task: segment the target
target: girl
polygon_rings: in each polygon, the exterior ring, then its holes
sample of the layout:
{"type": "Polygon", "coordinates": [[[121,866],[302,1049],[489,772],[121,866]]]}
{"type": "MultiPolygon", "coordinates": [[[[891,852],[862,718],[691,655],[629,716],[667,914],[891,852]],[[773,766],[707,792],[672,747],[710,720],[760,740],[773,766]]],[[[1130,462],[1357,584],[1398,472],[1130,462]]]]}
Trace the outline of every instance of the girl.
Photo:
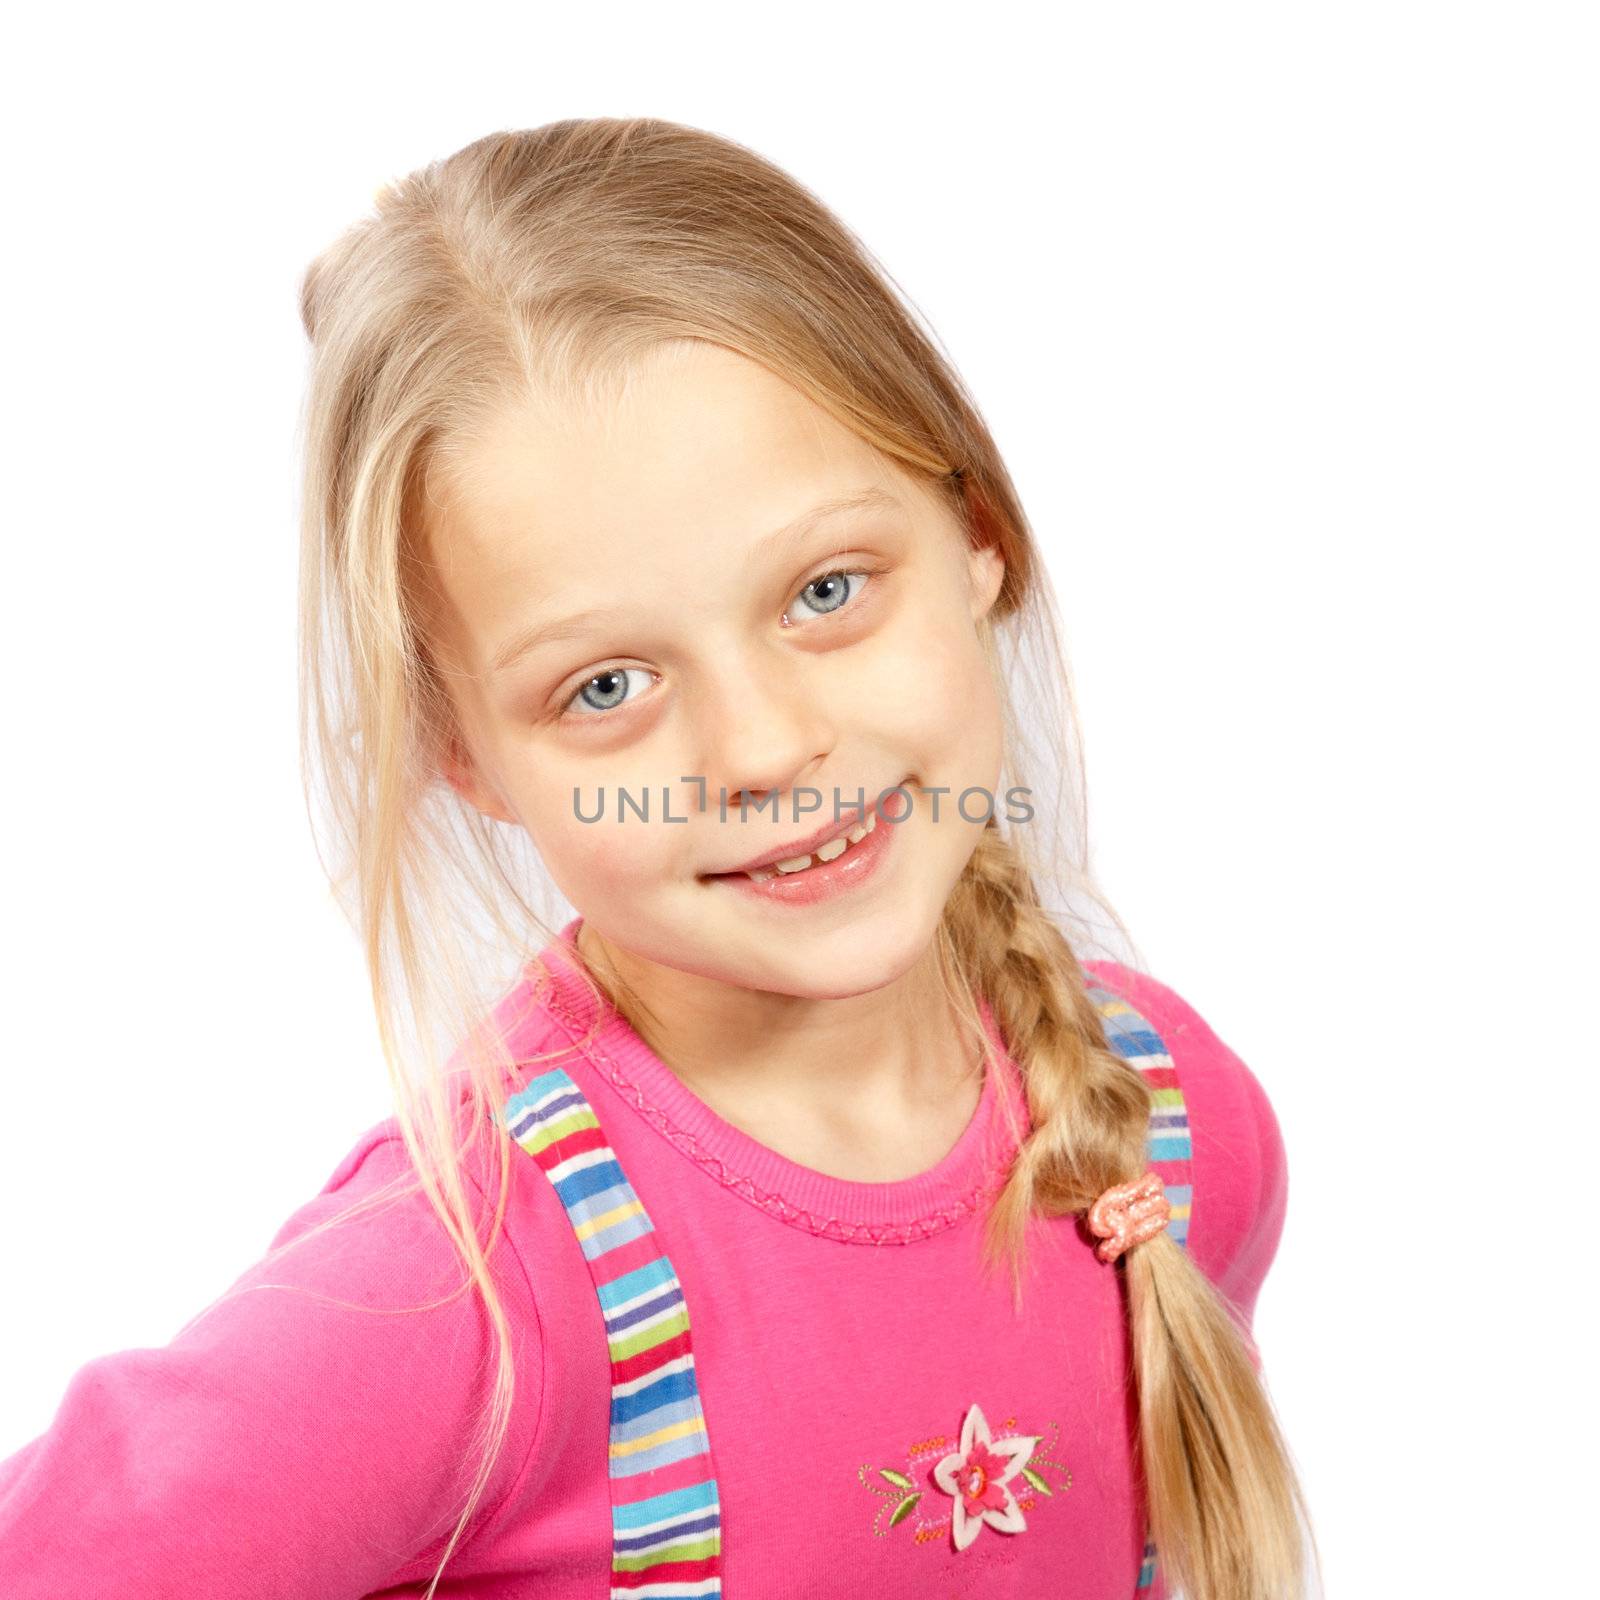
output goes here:
{"type": "Polygon", "coordinates": [[[1171,989],[1088,950],[1088,905],[1062,658],[1038,553],[1002,461],[969,396],[858,241],[796,182],[739,145],[663,120],[593,119],[489,136],[397,184],[308,270],[301,303],[314,354],[306,429],[303,726],[340,857],[332,871],[363,937],[397,1103],[233,1287],[162,1348],[104,1357],[76,1375],[50,1430],[0,1468],[0,1589],[12,1600],[77,1593],[200,1596],[526,1595],[1135,1596],[1276,1600],[1304,1593],[1302,1499],[1248,1330],[1284,1218],[1285,1159],[1274,1115],[1255,1078],[1171,989]],[[491,1007],[475,984],[470,928],[526,959],[491,1007]],[[577,914],[555,928],[531,904],[540,867],[577,914]]]}

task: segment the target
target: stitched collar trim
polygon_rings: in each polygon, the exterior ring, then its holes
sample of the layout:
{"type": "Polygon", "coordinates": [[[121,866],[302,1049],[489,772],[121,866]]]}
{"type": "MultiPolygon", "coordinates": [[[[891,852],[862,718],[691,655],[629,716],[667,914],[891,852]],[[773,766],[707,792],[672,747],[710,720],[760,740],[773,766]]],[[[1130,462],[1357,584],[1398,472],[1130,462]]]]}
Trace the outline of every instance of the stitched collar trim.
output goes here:
{"type": "MultiPolygon", "coordinates": [[[[987,1003],[980,1007],[990,1044],[989,1064],[977,1110],[951,1150],[931,1168],[911,1178],[889,1182],[858,1182],[834,1177],[788,1159],[720,1117],[676,1076],[618,1011],[610,1006],[575,1066],[589,1065],[615,1091],[620,1101],[717,1182],[777,1219],[819,1236],[861,1245],[912,1244],[943,1232],[982,1212],[988,1192],[1002,1182],[1017,1148],[1007,1120],[1028,1126],[1021,1081],[987,1003]],[[1005,1117],[1000,1094],[1009,1095],[1013,1119],[1005,1117]]],[[[594,1014],[593,1002],[574,964],[581,917],[575,917],[524,971],[525,995],[512,995],[522,1015],[548,1019],[573,1044],[584,1038],[594,1014]]]]}

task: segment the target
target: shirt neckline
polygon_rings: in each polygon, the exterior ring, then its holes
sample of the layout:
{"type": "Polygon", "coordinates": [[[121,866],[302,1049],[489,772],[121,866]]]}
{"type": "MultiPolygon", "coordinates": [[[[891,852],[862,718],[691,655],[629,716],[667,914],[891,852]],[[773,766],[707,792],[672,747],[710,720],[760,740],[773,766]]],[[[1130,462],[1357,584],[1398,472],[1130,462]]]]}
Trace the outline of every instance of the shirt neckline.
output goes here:
{"type": "MultiPolygon", "coordinates": [[[[835,1177],[791,1160],[724,1119],[689,1089],[615,1008],[606,1003],[597,1030],[582,1054],[618,1094],[615,1101],[643,1118],[666,1142],[718,1182],[768,1214],[811,1233],[849,1243],[911,1244],[946,1231],[980,1212],[989,1193],[1004,1180],[1018,1145],[1012,1129],[1029,1126],[1023,1086],[986,999],[978,1004],[988,1042],[984,1082],[975,1112],[949,1151],[933,1166],[906,1179],[868,1183],[835,1177]]],[[[584,918],[577,916],[525,968],[533,1009],[548,1017],[572,1044],[583,1039],[595,1017],[596,1005],[578,968],[576,939],[584,918]]],[[[594,1107],[604,1124],[607,1108],[594,1107]]]]}

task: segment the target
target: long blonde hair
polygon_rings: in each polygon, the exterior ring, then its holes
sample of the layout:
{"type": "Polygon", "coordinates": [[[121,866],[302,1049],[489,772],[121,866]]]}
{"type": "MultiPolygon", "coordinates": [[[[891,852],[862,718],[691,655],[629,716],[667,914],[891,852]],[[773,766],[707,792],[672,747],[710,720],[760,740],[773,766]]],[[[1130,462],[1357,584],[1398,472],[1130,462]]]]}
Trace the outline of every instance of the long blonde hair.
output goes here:
{"type": "MultiPolygon", "coordinates": [[[[975,404],[905,295],[851,232],[797,181],[736,142],[661,119],[591,118],[490,135],[397,181],[306,270],[300,308],[312,349],[304,424],[301,750],[314,830],[330,836],[323,866],[363,942],[380,1036],[415,1177],[456,1246],[493,1327],[499,1363],[480,1429],[483,1461],[432,1584],[464,1534],[510,1424],[511,1340],[489,1261],[507,1206],[510,1146],[495,1121],[518,1068],[497,1030],[471,1027],[484,992],[471,941],[493,961],[555,937],[530,888],[538,874],[524,839],[483,817],[440,782],[440,755],[460,732],[426,641],[418,589],[418,495],[489,413],[520,393],[587,399],[667,339],[710,340],[765,366],[942,496],[972,541],[999,546],[1006,571],[984,638],[1006,702],[1006,770],[1037,798],[1031,822],[1010,830],[992,818],[948,903],[937,937],[939,969],[963,1026],[982,1039],[976,997],[986,996],[1023,1075],[1033,1126],[986,1220],[987,1259],[1019,1271],[1027,1216],[1083,1213],[1103,1189],[1143,1174],[1151,1096],[1140,1073],[1110,1050],[1065,925],[1091,936],[1094,907],[1111,914],[1086,868],[1080,755],[1060,626],[1023,508],[975,404]],[[475,1194],[497,1194],[488,1240],[480,1239],[475,1194]],[[451,1037],[467,1037],[452,1074],[439,1065],[451,1037]]],[[[1305,1503],[1270,1403],[1228,1303],[1165,1232],[1124,1255],[1149,1522],[1168,1580],[1193,1600],[1290,1600],[1304,1593],[1305,1503]]],[[[590,971],[596,995],[618,1003],[616,990],[590,971]]]]}

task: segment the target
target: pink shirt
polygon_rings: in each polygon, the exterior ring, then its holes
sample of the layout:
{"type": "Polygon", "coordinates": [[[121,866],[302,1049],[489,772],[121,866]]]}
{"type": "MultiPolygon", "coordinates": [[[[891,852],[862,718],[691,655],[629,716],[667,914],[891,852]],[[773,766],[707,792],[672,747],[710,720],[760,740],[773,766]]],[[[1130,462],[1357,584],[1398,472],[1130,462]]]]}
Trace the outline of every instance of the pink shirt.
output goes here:
{"type": "MultiPolygon", "coordinates": [[[[850,1183],[795,1164],[718,1117],[612,1012],[589,1053],[562,1057],[646,1208],[687,1297],[698,1386],[721,1503],[722,1591],[740,1600],[868,1594],[887,1600],[1050,1593],[1087,1600],[1134,1596],[1146,1529],[1134,1464],[1135,1418],[1120,1271],[1101,1263],[1076,1218],[1035,1219],[1021,1316],[1006,1278],[980,1275],[978,1194],[1012,1150],[998,1096],[1023,1109],[1016,1068],[1003,1053],[967,1129],[937,1166],[903,1182],[850,1183]],[[965,1551],[953,1548],[949,1499],[928,1479],[929,1464],[953,1448],[973,1404],[995,1435],[1040,1435],[1030,1463],[1047,1487],[1018,1494],[1027,1527],[1011,1534],[984,1527],[965,1551]],[[920,1499],[891,1522],[909,1492],[897,1479],[921,1485],[920,1499]]],[[[215,1302],[164,1347],[111,1353],[78,1370],[48,1431],[0,1465],[0,1592],[9,1600],[61,1600],[70,1595],[306,1600],[422,1593],[470,1485],[492,1341],[471,1293],[417,1315],[374,1316],[272,1288],[215,1302]]],[[[612,1375],[595,1284],[556,1190],[532,1157],[513,1146],[506,1243],[492,1256],[515,1335],[517,1392],[511,1431],[468,1534],[448,1564],[440,1595],[592,1600],[611,1591],[612,1527],[607,1461],[612,1375]]],[[[1288,1182],[1279,1127],[1260,1083],[1181,998],[1155,981],[1111,963],[1092,963],[1092,975],[1143,1014],[1167,1042],[1189,1112],[1194,1196],[1187,1248],[1247,1324],[1283,1228],[1288,1182]]],[[[243,1275],[238,1284],[292,1283],[365,1306],[409,1307],[451,1291],[461,1271],[425,1200],[418,1193],[243,1275]]],[[[564,956],[581,922],[573,919],[495,1011],[523,1053],[552,1049],[587,1021],[587,1001],[564,956]]],[[[363,1134],[318,1195],[288,1218],[273,1243],[297,1233],[407,1166],[392,1118],[363,1134]]]]}

